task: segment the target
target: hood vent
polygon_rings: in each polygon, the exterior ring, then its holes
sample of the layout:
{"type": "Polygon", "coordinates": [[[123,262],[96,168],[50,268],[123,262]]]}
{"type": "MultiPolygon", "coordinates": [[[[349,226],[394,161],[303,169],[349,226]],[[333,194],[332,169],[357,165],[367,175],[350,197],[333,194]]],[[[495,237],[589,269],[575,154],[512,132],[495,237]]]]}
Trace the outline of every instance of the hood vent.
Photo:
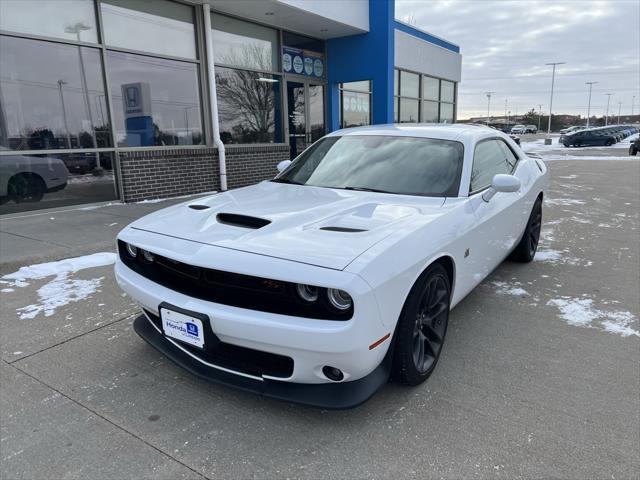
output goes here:
{"type": "Polygon", "coordinates": [[[202,210],[210,208],[209,206],[205,205],[195,204],[191,204],[193,205],[189,205],[189,208],[196,210],[202,210]]]}
{"type": "Polygon", "coordinates": [[[329,226],[327,227],[321,227],[320,230],[337,232],[352,233],[365,232],[368,230],[355,228],[341,227],[333,226],[329,226]]]}
{"type": "Polygon", "coordinates": [[[219,223],[244,228],[254,229],[258,229],[263,227],[271,223],[270,221],[262,218],[248,216],[236,214],[226,213],[220,213],[215,217],[219,223]]]}

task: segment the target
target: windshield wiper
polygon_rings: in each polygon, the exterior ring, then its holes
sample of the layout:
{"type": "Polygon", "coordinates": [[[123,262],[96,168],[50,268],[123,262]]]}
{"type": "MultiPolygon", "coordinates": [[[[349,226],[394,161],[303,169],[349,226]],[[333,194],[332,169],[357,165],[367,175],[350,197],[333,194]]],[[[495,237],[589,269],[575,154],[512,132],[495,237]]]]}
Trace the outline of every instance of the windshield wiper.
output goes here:
{"type": "Polygon", "coordinates": [[[303,185],[303,183],[295,181],[285,178],[275,178],[270,180],[271,182],[280,183],[290,184],[299,185],[303,185]]]}
{"type": "Polygon", "coordinates": [[[395,192],[365,187],[346,186],[342,188],[346,190],[361,191],[379,193],[395,194],[395,192]]]}

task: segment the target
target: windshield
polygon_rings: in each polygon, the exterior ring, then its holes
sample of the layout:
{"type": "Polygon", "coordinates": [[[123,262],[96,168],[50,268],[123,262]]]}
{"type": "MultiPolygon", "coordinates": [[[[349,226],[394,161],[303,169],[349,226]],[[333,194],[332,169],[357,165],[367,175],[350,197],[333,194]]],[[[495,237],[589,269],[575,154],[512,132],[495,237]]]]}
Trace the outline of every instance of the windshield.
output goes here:
{"type": "Polygon", "coordinates": [[[393,136],[349,135],[323,138],[304,152],[284,171],[272,181],[335,188],[372,191],[386,193],[431,196],[458,196],[463,160],[463,146],[460,142],[436,139],[393,136]]]}

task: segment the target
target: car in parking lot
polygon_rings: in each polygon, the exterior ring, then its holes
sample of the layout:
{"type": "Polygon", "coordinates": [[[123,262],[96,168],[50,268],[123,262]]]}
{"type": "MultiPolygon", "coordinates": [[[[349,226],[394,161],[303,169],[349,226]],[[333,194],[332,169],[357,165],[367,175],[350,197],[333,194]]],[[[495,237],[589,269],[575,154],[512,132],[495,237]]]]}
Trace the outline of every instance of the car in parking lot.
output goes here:
{"type": "Polygon", "coordinates": [[[537,133],[538,130],[536,126],[534,125],[526,125],[524,129],[524,133],[526,134],[529,133],[533,134],[537,133]]]}
{"type": "Polygon", "coordinates": [[[568,134],[583,130],[588,128],[584,126],[571,126],[562,129],[558,132],[561,134],[568,134]]]}
{"type": "Polygon", "coordinates": [[[510,131],[511,134],[522,134],[526,133],[525,131],[526,127],[523,125],[517,124],[512,127],[510,131]]]}
{"type": "Polygon", "coordinates": [[[640,150],[640,137],[632,141],[630,146],[629,149],[629,155],[634,156],[636,156],[640,150]]]}
{"type": "Polygon", "coordinates": [[[58,158],[46,156],[10,155],[2,155],[0,159],[0,205],[12,200],[17,203],[34,202],[40,201],[46,193],[51,193],[62,190],[66,187],[69,173],[64,163],[58,158]]]}
{"type": "Polygon", "coordinates": [[[617,142],[617,138],[612,133],[605,130],[595,130],[579,131],[565,135],[561,135],[558,141],[566,147],[600,146],[609,146],[614,144],[617,142]]]}
{"type": "Polygon", "coordinates": [[[365,401],[393,375],[403,383],[416,386],[427,379],[435,368],[443,347],[450,311],[507,257],[528,263],[535,255],[541,229],[542,201],[548,174],[543,161],[527,156],[508,136],[491,128],[468,125],[404,125],[361,127],[333,132],[313,144],[293,161],[282,161],[279,174],[272,180],[169,207],[137,220],[119,233],[115,274],[120,287],[139,303],[144,313],[134,321],[134,329],[140,336],[180,366],[208,380],[249,390],[271,397],[326,408],[350,408],[365,401]]]}

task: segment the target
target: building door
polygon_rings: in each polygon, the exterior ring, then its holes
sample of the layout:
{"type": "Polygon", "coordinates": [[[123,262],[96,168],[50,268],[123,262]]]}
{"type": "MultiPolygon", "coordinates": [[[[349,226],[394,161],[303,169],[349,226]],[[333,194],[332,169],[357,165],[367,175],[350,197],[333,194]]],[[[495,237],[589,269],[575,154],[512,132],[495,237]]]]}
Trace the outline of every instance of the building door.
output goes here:
{"type": "Polygon", "coordinates": [[[304,80],[287,80],[287,105],[290,151],[290,159],[295,158],[311,144],[323,136],[325,131],[324,85],[304,80]]]}

